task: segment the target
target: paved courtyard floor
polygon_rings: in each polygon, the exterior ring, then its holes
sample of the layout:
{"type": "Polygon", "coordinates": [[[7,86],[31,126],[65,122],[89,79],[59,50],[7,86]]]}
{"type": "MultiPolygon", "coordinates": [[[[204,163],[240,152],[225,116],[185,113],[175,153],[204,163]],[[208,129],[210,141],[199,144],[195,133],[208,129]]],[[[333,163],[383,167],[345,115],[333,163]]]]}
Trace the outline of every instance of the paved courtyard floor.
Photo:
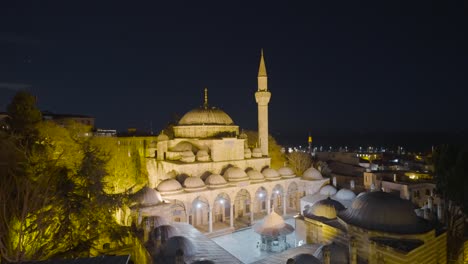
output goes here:
{"type": "MultiPolygon", "coordinates": [[[[260,242],[260,235],[254,232],[252,228],[249,228],[244,230],[221,236],[212,238],[213,241],[244,263],[246,264],[254,262],[264,258],[271,254],[276,254],[274,253],[268,253],[257,248],[257,243],[260,242]]],[[[291,248],[295,247],[295,232],[287,236],[287,241],[291,248]]],[[[285,222],[293,226],[295,226],[294,218],[291,216],[286,216],[285,222]]]]}

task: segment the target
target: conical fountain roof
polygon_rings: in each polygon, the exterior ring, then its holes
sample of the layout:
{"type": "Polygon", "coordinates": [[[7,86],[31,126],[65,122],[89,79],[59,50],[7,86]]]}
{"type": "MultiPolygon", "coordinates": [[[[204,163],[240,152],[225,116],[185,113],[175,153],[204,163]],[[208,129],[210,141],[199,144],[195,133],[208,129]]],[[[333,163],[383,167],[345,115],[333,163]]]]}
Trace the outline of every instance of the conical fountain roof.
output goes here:
{"type": "Polygon", "coordinates": [[[259,234],[266,236],[275,237],[287,235],[293,232],[294,228],[290,225],[286,223],[285,222],[283,218],[274,211],[273,211],[260,223],[255,225],[254,227],[254,231],[259,234]]]}

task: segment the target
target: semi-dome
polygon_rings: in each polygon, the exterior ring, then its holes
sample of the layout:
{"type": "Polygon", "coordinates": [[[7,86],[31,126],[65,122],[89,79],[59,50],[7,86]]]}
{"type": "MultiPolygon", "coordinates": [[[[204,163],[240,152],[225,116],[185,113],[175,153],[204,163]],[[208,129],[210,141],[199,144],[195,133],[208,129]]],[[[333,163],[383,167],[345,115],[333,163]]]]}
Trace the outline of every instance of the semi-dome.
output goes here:
{"type": "Polygon", "coordinates": [[[194,162],[195,160],[195,156],[193,152],[189,150],[187,150],[182,153],[180,161],[188,163],[194,162]]]}
{"type": "Polygon", "coordinates": [[[178,125],[233,125],[234,123],[232,119],[222,110],[218,108],[212,107],[201,107],[192,110],[186,113],[179,121],[178,125]]]}
{"type": "Polygon", "coordinates": [[[295,177],[294,171],[289,167],[284,166],[279,169],[278,168],[278,172],[282,178],[290,178],[295,177]]]}
{"type": "Polygon", "coordinates": [[[284,219],[274,211],[272,211],[269,215],[265,217],[263,222],[259,223],[254,226],[254,231],[259,234],[266,236],[274,237],[283,236],[291,233],[295,230],[294,229],[290,224],[285,223],[284,219]]]}
{"type": "Polygon", "coordinates": [[[336,188],[334,186],[330,185],[327,185],[323,186],[320,190],[320,194],[323,195],[328,196],[332,196],[336,194],[337,192],[336,188]]]}
{"type": "Polygon", "coordinates": [[[169,149],[172,151],[177,152],[192,151],[196,151],[197,149],[193,144],[187,141],[181,141],[174,146],[169,149]]]}
{"type": "Polygon", "coordinates": [[[154,189],[145,186],[137,192],[132,196],[132,202],[139,204],[141,206],[151,206],[156,205],[163,202],[163,200],[159,192],[154,189]]]}
{"type": "Polygon", "coordinates": [[[206,178],[205,183],[208,187],[213,188],[218,188],[225,187],[227,186],[227,182],[221,175],[217,174],[212,174],[206,178]]]}
{"type": "Polygon", "coordinates": [[[342,188],[344,189],[341,189],[336,193],[335,198],[341,200],[348,200],[348,201],[352,200],[356,198],[356,194],[350,190],[348,189],[342,188]]]}
{"type": "Polygon", "coordinates": [[[262,157],[262,153],[261,149],[257,147],[258,148],[254,148],[252,151],[252,157],[258,158],[262,157]]]}
{"type": "Polygon", "coordinates": [[[311,167],[305,171],[304,172],[302,178],[302,179],[307,180],[319,180],[323,179],[323,177],[321,173],[316,169],[312,167],[311,167]]]}
{"type": "Polygon", "coordinates": [[[338,212],[345,209],[345,207],[339,202],[330,198],[328,198],[316,202],[306,210],[304,212],[304,216],[309,218],[318,217],[323,217],[327,219],[335,219],[337,216],[337,212],[338,212]]]}
{"type": "Polygon", "coordinates": [[[173,194],[178,193],[183,191],[183,189],[181,185],[177,180],[173,179],[167,179],[165,180],[164,180],[157,186],[157,190],[163,194],[173,194]]]}
{"type": "Polygon", "coordinates": [[[209,161],[210,159],[210,157],[207,150],[202,149],[197,152],[196,157],[197,161],[209,161]]]}
{"type": "Polygon", "coordinates": [[[253,182],[260,182],[265,180],[265,178],[263,174],[258,171],[254,169],[252,169],[247,171],[247,175],[248,175],[252,183],[253,182]]]}
{"type": "Polygon", "coordinates": [[[349,225],[357,226],[364,229],[373,230],[391,233],[406,234],[413,234],[424,233],[432,229],[432,226],[425,220],[417,216],[414,210],[414,206],[410,201],[402,199],[395,195],[380,191],[366,193],[358,197],[354,200],[349,208],[338,213],[338,217],[349,225]]]}
{"type": "Polygon", "coordinates": [[[248,180],[248,177],[246,173],[241,168],[237,167],[230,167],[225,171],[224,176],[226,180],[231,182],[232,181],[236,182],[240,181],[244,181],[248,180]]]}
{"type": "Polygon", "coordinates": [[[197,191],[202,190],[206,188],[205,183],[198,177],[187,177],[184,181],[184,186],[186,191],[197,191]]]}
{"type": "Polygon", "coordinates": [[[281,178],[279,173],[274,169],[270,168],[266,168],[262,170],[262,174],[265,176],[265,179],[270,180],[279,180],[281,178]]]}

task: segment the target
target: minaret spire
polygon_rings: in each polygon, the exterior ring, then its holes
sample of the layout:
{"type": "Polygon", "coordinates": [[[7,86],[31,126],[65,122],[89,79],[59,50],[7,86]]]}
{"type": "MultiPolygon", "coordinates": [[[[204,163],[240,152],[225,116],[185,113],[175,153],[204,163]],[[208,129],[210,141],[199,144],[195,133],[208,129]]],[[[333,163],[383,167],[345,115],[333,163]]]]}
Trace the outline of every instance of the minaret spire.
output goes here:
{"type": "Polygon", "coordinates": [[[208,88],[205,88],[204,91],[204,108],[207,109],[208,107],[208,88]]]}
{"type": "Polygon", "coordinates": [[[258,76],[257,78],[258,82],[258,90],[255,94],[255,98],[258,106],[258,140],[263,156],[268,156],[268,104],[271,98],[271,94],[268,90],[267,85],[267,81],[268,81],[263,53],[263,49],[262,48],[258,76]]]}
{"type": "Polygon", "coordinates": [[[261,50],[261,57],[259,66],[258,77],[267,77],[266,67],[265,64],[263,52],[263,47],[261,50]]]}

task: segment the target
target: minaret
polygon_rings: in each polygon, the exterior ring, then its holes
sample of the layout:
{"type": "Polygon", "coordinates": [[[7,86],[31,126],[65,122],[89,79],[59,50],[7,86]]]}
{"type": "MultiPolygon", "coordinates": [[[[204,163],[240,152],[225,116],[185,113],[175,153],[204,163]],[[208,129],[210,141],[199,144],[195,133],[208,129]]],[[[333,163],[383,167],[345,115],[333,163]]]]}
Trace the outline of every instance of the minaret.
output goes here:
{"type": "Polygon", "coordinates": [[[258,76],[258,90],[255,94],[256,101],[258,105],[258,140],[263,156],[268,156],[268,104],[271,98],[271,94],[268,90],[267,85],[267,74],[263,54],[263,50],[262,48],[258,76]]]}

